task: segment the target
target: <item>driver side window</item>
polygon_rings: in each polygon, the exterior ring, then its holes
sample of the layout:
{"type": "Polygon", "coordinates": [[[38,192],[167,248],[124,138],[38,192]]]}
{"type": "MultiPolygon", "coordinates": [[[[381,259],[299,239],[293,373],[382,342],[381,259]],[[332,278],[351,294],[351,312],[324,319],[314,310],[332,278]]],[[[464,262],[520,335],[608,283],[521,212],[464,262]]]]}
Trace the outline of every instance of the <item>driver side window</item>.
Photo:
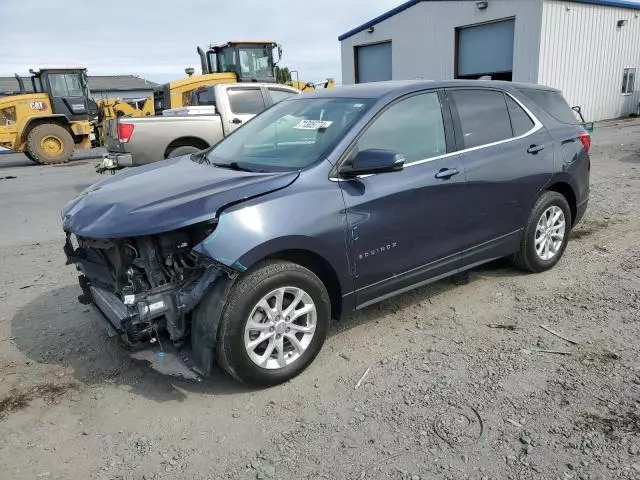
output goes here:
{"type": "Polygon", "coordinates": [[[358,150],[377,149],[389,150],[402,154],[406,157],[405,165],[444,154],[446,153],[446,146],[444,124],[439,98],[436,91],[412,96],[396,103],[383,112],[367,129],[358,142],[358,150]]]}
{"type": "Polygon", "coordinates": [[[51,85],[51,94],[55,97],[79,97],[83,96],[82,86],[78,77],[76,74],[53,73],[49,75],[49,81],[51,85]]]}

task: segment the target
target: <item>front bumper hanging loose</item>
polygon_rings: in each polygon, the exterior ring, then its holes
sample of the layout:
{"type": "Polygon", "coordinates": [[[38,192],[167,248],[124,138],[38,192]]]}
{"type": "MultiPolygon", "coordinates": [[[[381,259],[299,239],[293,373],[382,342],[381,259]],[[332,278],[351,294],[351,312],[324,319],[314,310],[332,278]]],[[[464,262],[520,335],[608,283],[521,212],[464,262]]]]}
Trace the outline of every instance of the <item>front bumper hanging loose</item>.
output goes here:
{"type": "Polygon", "coordinates": [[[148,362],[151,367],[161,373],[193,380],[200,380],[203,374],[191,359],[191,351],[184,338],[188,330],[184,319],[198,304],[207,290],[223,273],[212,264],[205,268],[199,278],[182,284],[166,285],[142,293],[124,292],[121,298],[98,280],[92,281],[90,275],[95,273],[95,267],[84,257],[80,248],[75,248],[71,240],[71,234],[67,234],[64,250],[67,257],[67,264],[75,264],[80,273],[79,283],[83,293],[77,299],[82,303],[91,306],[97,314],[106,333],[111,337],[118,336],[130,352],[131,358],[148,362]],[[159,334],[160,329],[168,334],[169,338],[159,334]]]}

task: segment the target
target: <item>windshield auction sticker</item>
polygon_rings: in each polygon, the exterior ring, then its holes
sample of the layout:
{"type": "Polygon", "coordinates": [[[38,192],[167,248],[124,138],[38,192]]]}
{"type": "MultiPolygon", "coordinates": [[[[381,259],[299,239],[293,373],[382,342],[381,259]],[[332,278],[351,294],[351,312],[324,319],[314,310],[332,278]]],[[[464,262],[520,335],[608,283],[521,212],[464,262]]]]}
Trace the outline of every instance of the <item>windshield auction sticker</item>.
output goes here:
{"type": "Polygon", "coordinates": [[[333,121],[311,120],[302,120],[299,124],[294,127],[295,129],[306,130],[319,130],[326,129],[332,125],[333,121]]]}

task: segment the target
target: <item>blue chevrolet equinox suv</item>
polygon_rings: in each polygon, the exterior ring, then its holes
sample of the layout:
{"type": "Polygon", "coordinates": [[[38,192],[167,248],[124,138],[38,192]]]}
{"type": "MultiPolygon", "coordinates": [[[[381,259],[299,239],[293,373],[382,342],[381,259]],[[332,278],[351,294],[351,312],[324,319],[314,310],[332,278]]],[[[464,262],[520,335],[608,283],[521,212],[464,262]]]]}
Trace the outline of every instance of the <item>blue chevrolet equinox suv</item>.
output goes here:
{"type": "Polygon", "coordinates": [[[209,375],[216,364],[240,381],[255,385],[274,385],[294,377],[310,364],[325,342],[330,320],[423,285],[502,257],[510,257],[518,267],[534,273],[552,268],[563,256],[571,230],[584,215],[589,197],[590,139],[559,91],[541,86],[490,81],[403,81],[351,86],[290,97],[260,114],[218,144],[201,152],[127,170],[93,185],[62,209],[66,258],[80,271],[81,302],[97,307],[106,328],[135,350],[175,352],[192,373],[209,375]]]}

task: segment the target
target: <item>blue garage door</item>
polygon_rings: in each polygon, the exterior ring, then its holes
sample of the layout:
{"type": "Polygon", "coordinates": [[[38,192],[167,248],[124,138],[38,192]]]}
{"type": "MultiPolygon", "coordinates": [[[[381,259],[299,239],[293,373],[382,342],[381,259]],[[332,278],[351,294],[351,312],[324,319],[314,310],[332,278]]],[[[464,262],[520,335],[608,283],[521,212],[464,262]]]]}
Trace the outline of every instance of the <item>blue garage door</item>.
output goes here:
{"type": "Polygon", "coordinates": [[[457,31],[458,37],[458,67],[457,71],[458,77],[470,77],[500,73],[510,76],[513,69],[514,36],[515,24],[515,19],[502,21],[470,27],[461,28],[457,31]]]}
{"type": "Polygon", "coordinates": [[[357,64],[356,77],[356,83],[363,83],[392,80],[392,42],[386,42],[384,43],[356,47],[356,60],[357,64]]]}

